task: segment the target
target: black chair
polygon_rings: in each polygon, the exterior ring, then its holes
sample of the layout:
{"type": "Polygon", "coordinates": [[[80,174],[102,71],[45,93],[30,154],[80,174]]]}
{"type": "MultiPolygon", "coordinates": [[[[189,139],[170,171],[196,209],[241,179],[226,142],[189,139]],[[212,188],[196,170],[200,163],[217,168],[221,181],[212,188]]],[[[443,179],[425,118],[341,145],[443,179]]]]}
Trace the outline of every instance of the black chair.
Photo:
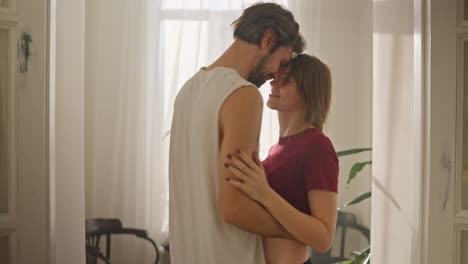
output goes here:
{"type": "Polygon", "coordinates": [[[358,224],[356,216],[354,214],[346,212],[338,211],[337,222],[337,231],[340,231],[340,256],[331,256],[332,249],[321,255],[311,248],[310,249],[310,254],[312,263],[317,264],[329,264],[347,260],[349,259],[345,257],[346,239],[346,234],[348,229],[353,229],[357,231],[363,235],[367,240],[370,244],[370,232],[368,228],[359,224],[358,224]]]}
{"type": "Polygon", "coordinates": [[[86,219],[86,254],[87,264],[96,264],[98,259],[104,261],[104,263],[110,264],[111,235],[120,235],[118,234],[134,235],[151,243],[151,244],[155,250],[156,255],[154,264],[159,263],[160,254],[156,243],[150,238],[149,238],[146,230],[130,228],[123,228],[120,219],[109,219],[98,218],[94,219],[86,219]],[[105,248],[105,257],[100,250],[99,245],[101,237],[105,237],[106,241],[105,248]]]}
{"type": "Polygon", "coordinates": [[[101,253],[98,247],[95,247],[90,245],[86,245],[86,263],[89,264],[98,264],[98,259],[99,260],[103,261],[99,263],[105,262],[103,263],[110,264],[109,260],[101,253]]]}

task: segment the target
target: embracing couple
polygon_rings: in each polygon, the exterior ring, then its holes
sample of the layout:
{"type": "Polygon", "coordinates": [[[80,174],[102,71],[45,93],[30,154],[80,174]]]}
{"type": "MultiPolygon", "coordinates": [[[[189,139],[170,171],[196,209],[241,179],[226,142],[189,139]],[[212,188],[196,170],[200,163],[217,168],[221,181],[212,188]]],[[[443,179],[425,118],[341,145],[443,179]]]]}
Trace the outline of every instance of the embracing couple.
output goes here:
{"type": "Polygon", "coordinates": [[[232,25],[234,30],[234,43],[211,65],[202,68],[185,83],[175,100],[171,134],[169,172],[170,200],[170,247],[172,264],[295,264],[310,263],[308,247],[312,247],[318,252],[326,252],[330,247],[334,237],[337,215],[338,160],[332,142],[321,131],[329,111],[331,96],[331,75],[327,66],[317,58],[303,53],[305,44],[292,13],[283,7],[273,3],[259,3],[247,8],[232,25]],[[266,105],[277,112],[280,129],[280,139],[272,146],[266,159],[260,162],[258,152],[263,106],[263,100],[257,88],[271,78],[271,93],[266,105]]]}

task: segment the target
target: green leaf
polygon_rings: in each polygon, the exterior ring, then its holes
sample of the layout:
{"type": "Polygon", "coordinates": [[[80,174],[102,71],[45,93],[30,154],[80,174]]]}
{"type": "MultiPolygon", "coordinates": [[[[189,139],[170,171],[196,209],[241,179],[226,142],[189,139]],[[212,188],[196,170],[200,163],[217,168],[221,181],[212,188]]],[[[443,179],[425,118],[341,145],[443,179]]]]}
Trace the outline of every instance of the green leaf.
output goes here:
{"type": "Polygon", "coordinates": [[[371,197],[371,192],[367,192],[359,196],[347,203],[342,206],[345,207],[359,203],[371,197]]]}
{"type": "Polygon", "coordinates": [[[368,248],[362,251],[355,251],[351,253],[352,257],[351,262],[351,264],[370,264],[370,247],[368,247],[368,248]]]}
{"type": "Polygon", "coordinates": [[[370,252],[367,256],[368,257],[364,260],[363,264],[370,264],[371,256],[370,252]]]}
{"type": "Polygon", "coordinates": [[[370,249],[371,251],[370,247],[371,246],[368,247],[360,252],[363,254],[368,255],[370,254],[370,249]]]}
{"type": "Polygon", "coordinates": [[[370,151],[373,149],[371,148],[357,148],[355,149],[351,149],[337,152],[337,156],[340,157],[341,157],[358,153],[363,152],[370,151]]]}
{"type": "Polygon", "coordinates": [[[170,135],[171,131],[169,131],[171,130],[167,131],[165,135],[163,137],[162,141],[163,141],[170,135]]]}
{"type": "Polygon", "coordinates": [[[367,161],[365,162],[359,162],[354,164],[350,170],[348,179],[347,184],[349,185],[350,183],[363,168],[367,165],[371,165],[372,163],[372,161],[367,161]]]}

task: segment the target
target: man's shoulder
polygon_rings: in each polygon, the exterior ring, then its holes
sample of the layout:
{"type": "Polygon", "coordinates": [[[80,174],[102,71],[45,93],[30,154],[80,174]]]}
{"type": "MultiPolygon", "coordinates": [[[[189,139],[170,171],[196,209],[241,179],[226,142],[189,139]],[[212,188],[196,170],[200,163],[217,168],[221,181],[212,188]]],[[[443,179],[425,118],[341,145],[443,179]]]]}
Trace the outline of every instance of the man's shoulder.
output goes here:
{"type": "Polygon", "coordinates": [[[263,108],[263,100],[261,95],[256,87],[252,86],[241,86],[232,93],[225,101],[222,106],[221,111],[220,120],[222,124],[235,124],[243,126],[249,126],[256,123],[262,114],[263,108]]]}
{"type": "Polygon", "coordinates": [[[177,93],[176,98],[184,95],[189,90],[193,88],[194,84],[195,84],[198,77],[199,73],[195,73],[195,74],[185,81],[180,87],[178,92],[177,93]]]}
{"type": "Polygon", "coordinates": [[[227,97],[226,102],[227,105],[232,105],[237,107],[244,106],[242,107],[253,108],[262,107],[263,103],[263,99],[262,96],[256,87],[252,85],[245,85],[239,87],[233,91],[231,95],[227,97]]]}

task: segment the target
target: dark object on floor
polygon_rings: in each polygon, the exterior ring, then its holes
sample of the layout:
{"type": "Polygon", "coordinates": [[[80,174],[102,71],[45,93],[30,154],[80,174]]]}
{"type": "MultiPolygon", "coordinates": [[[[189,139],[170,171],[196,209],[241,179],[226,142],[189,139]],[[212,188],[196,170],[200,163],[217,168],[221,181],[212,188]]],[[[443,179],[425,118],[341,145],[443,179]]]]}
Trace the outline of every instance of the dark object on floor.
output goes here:
{"type": "Polygon", "coordinates": [[[103,263],[110,264],[109,260],[101,253],[98,247],[95,247],[87,244],[86,247],[86,264],[98,264],[98,259],[99,260],[103,261],[99,263],[105,262],[103,263]]]}
{"type": "Polygon", "coordinates": [[[96,264],[98,258],[108,264],[110,264],[111,235],[119,235],[123,234],[130,235],[134,235],[147,241],[150,242],[154,249],[156,255],[154,264],[159,263],[160,254],[156,243],[150,238],[149,238],[146,230],[130,228],[123,228],[120,219],[108,219],[98,218],[94,219],[86,219],[86,264],[96,264]],[[100,252],[99,243],[102,236],[106,239],[105,248],[105,256],[100,252]]]}
{"type": "MultiPolygon", "coordinates": [[[[327,252],[323,254],[320,254],[316,252],[310,247],[311,262],[315,264],[328,264],[348,260],[345,256],[346,240],[346,235],[347,229],[353,229],[361,233],[367,240],[370,244],[370,232],[368,228],[357,223],[357,219],[354,214],[340,211],[338,211],[337,224],[337,232],[340,232],[340,256],[331,256],[331,249],[327,252]]],[[[335,243],[339,241],[335,241],[334,245],[335,243]]]]}

